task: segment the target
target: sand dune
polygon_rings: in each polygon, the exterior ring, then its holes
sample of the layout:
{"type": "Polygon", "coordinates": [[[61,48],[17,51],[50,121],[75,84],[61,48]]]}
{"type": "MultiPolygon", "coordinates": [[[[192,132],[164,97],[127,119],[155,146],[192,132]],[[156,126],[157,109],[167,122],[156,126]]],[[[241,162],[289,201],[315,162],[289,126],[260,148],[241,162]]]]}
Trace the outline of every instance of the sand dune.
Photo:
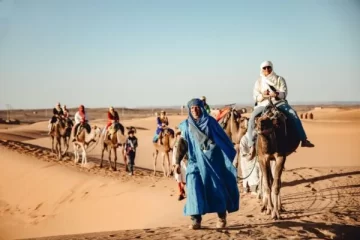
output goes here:
{"type": "MultiPolygon", "coordinates": [[[[251,195],[241,193],[241,211],[229,215],[229,228],[219,232],[213,229],[216,217],[213,213],[204,217],[204,226],[209,229],[197,232],[185,230],[190,218],[182,216],[184,201],[178,202],[176,184],[173,179],[164,179],[159,173],[154,178],[149,170],[137,169],[133,177],[127,175],[122,168],[116,173],[105,168],[101,169],[96,166],[91,169],[76,167],[70,157],[58,162],[49,150],[51,141],[45,134],[47,122],[43,122],[0,130],[0,139],[9,139],[9,141],[0,141],[0,220],[0,239],[13,239],[75,234],[82,234],[76,236],[60,237],[51,239],[219,239],[288,238],[292,236],[300,238],[343,238],[350,239],[360,232],[358,224],[360,200],[360,151],[357,146],[360,141],[360,121],[356,121],[360,110],[321,109],[323,115],[315,113],[316,120],[303,122],[308,135],[317,147],[310,149],[301,148],[287,159],[283,176],[282,196],[286,211],[283,215],[283,219],[277,223],[269,220],[267,216],[261,214],[258,201],[251,195]]],[[[151,139],[155,130],[155,118],[123,120],[124,126],[134,126],[138,128],[139,148],[136,163],[137,167],[153,168],[151,139]]],[[[92,162],[98,163],[100,148],[98,145],[89,155],[92,162]]],[[[169,116],[171,127],[177,126],[184,116],[169,116]]],[[[105,125],[104,120],[92,120],[90,124],[105,125]]],[[[161,170],[160,159],[156,170],[161,170]]]]}

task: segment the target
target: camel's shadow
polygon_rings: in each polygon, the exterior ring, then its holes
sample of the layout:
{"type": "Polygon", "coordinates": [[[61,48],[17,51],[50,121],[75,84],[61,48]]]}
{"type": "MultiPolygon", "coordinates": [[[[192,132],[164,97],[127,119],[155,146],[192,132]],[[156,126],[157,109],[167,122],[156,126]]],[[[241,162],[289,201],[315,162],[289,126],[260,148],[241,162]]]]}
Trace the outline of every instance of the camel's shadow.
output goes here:
{"type": "MultiPolygon", "coordinates": [[[[334,178],[342,177],[347,176],[359,175],[360,173],[360,171],[353,171],[351,172],[336,173],[320,176],[304,179],[301,179],[288,182],[283,182],[282,184],[282,188],[286,187],[290,187],[305,183],[313,183],[317,181],[326,180],[334,178]]],[[[288,172],[293,171],[295,170],[293,168],[292,170],[288,170],[288,172]]]]}
{"type": "MultiPolygon", "coordinates": [[[[294,221],[280,221],[272,223],[259,224],[243,225],[239,225],[229,226],[226,230],[238,230],[240,233],[245,234],[256,237],[257,236],[261,236],[261,240],[264,234],[264,229],[268,229],[272,228],[270,231],[274,233],[276,232],[276,239],[287,239],[296,237],[296,239],[314,239],[313,235],[321,239],[359,239],[360,233],[360,226],[356,226],[343,224],[339,224],[335,223],[331,224],[307,221],[300,221],[302,222],[294,221]]],[[[207,228],[206,230],[215,230],[212,228],[207,228]]]]}

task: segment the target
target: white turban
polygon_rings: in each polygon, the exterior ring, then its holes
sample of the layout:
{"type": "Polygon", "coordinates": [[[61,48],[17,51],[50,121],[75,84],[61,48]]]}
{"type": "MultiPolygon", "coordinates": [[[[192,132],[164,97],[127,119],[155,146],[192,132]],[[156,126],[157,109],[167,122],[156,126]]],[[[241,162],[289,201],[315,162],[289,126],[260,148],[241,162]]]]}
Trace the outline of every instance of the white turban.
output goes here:
{"type": "Polygon", "coordinates": [[[263,61],[265,62],[261,63],[260,67],[261,71],[263,67],[265,67],[270,66],[273,70],[273,65],[271,61],[263,61]]]}

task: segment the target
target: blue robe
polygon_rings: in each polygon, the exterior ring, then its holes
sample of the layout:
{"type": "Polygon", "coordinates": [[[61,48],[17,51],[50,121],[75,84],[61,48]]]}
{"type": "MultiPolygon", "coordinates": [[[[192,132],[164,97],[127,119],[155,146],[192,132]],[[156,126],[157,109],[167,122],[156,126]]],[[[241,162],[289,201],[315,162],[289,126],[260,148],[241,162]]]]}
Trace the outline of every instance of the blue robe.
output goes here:
{"type": "Polygon", "coordinates": [[[179,127],[182,133],[182,137],[188,142],[188,156],[189,156],[186,176],[187,194],[187,201],[184,208],[184,215],[203,215],[207,213],[223,213],[227,211],[231,213],[239,210],[239,204],[240,198],[237,183],[237,170],[232,164],[236,152],[232,143],[216,120],[208,115],[202,104],[195,102],[201,107],[202,115],[198,121],[194,120],[189,111],[189,118],[181,123],[179,127]]]}

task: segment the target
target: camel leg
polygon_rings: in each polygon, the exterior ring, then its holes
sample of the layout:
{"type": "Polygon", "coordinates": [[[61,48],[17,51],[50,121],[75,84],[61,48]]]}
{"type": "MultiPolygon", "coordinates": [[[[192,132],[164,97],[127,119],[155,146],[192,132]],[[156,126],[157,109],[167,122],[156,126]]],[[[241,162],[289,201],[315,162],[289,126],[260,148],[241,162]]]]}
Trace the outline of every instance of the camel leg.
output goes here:
{"type": "Polygon", "coordinates": [[[82,165],[83,165],[87,164],[87,160],[86,151],[84,144],[81,145],[82,151],[82,165]]]}
{"type": "Polygon", "coordinates": [[[263,195],[263,201],[261,210],[262,212],[266,209],[267,210],[266,214],[270,214],[272,210],[271,194],[270,183],[270,177],[271,177],[268,170],[269,166],[269,156],[267,155],[260,159],[259,158],[259,162],[262,173],[262,186],[264,190],[263,195]]]}
{"type": "Polygon", "coordinates": [[[170,163],[169,152],[165,152],[167,153],[163,153],[165,154],[167,169],[167,177],[170,177],[171,175],[171,167],[170,163]]]}
{"type": "Polygon", "coordinates": [[[259,190],[257,194],[257,199],[262,199],[263,194],[264,196],[263,189],[263,183],[262,185],[263,178],[261,169],[260,168],[259,175],[259,190]]]}
{"type": "Polygon", "coordinates": [[[59,137],[58,140],[58,150],[57,154],[58,156],[58,160],[61,160],[62,158],[61,142],[61,137],[59,137]]]}
{"type": "Polygon", "coordinates": [[[67,152],[69,147],[69,142],[67,137],[65,135],[63,139],[64,143],[64,148],[65,148],[62,154],[63,157],[67,152]]]}
{"type": "Polygon", "coordinates": [[[77,145],[75,144],[73,144],[74,154],[74,163],[77,164],[78,160],[78,154],[77,145]]]}
{"type": "Polygon", "coordinates": [[[102,148],[101,155],[101,157],[100,168],[104,167],[103,166],[103,160],[104,152],[106,148],[106,147],[105,143],[102,148]]]}
{"type": "Polygon", "coordinates": [[[56,155],[58,160],[60,160],[60,157],[59,157],[61,154],[60,150],[59,141],[58,137],[56,137],[55,142],[55,153],[56,155]]]}
{"type": "Polygon", "coordinates": [[[117,171],[116,165],[117,159],[117,149],[115,146],[113,150],[114,150],[114,166],[113,170],[116,171],[117,171]]]}
{"type": "Polygon", "coordinates": [[[54,144],[54,136],[51,135],[52,145],[52,152],[55,153],[54,144]]]}
{"type": "Polygon", "coordinates": [[[124,145],[122,145],[121,150],[122,157],[124,162],[125,172],[127,171],[127,160],[125,150],[124,145]]]}
{"type": "Polygon", "coordinates": [[[112,170],[112,166],[111,157],[112,148],[110,146],[109,148],[109,153],[108,157],[109,163],[109,170],[112,170]]]}
{"type": "Polygon", "coordinates": [[[156,164],[158,155],[158,151],[156,148],[154,155],[153,153],[154,159],[154,177],[156,174],[156,164]]]}
{"type": "Polygon", "coordinates": [[[280,218],[279,210],[281,209],[280,192],[281,183],[280,181],[284,165],[285,161],[285,157],[283,156],[277,156],[276,159],[276,164],[275,168],[274,179],[272,187],[272,191],[271,191],[273,203],[274,203],[274,207],[272,211],[271,217],[275,220],[280,218]]]}
{"type": "Polygon", "coordinates": [[[161,156],[162,158],[162,162],[163,176],[166,177],[167,176],[165,166],[165,153],[163,152],[161,156]]]}

